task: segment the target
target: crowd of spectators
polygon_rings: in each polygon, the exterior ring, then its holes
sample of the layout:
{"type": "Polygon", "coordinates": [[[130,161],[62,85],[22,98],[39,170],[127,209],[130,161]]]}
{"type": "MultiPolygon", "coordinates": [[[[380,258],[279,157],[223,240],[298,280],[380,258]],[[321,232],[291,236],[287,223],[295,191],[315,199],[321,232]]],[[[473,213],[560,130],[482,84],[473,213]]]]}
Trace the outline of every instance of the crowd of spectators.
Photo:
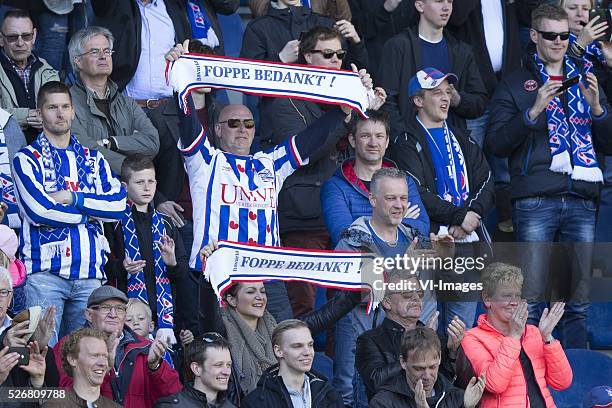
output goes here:
{"type": "MultiPolygon", "coordinates": [[[[595,245],[612,240],[612,51],[611,22],[589,12],[603,5],[595,0],[253,0],[243,2],[252,15],[241,38],[240,58],[332,70],[353,70],[370,95],[367,119],[347,107],[294,98],[264,96],[230,103],[224,90],[201,88],[190,93],[185,114],[165,77],[166,66],[187,53],[224,56],[226,50],[220,15],[233,15],[240,7],[240,0],[3,0],[0,9],[0,389],[50,387],[57,392],[7,405],[29,407],[255,407],[264,408],[463,407],[555,407],[552,391],[570,388],[574,376],[565,349],[588,348],[587,316],[594,265],[606,272],[612,265],[595,245]],[[376,309],[368,314],[369,293],[328,289],[322,302],[315,285],[296,281],[239,282],[224,292],[222,304],[202,271],[221,240],[276,247],[357,252],[390,259],[486,259],[481,267],[400,269],[386,266],[381,276],[385,288],[376,309]],[[328,379],[317,371],[316,337],[326,334],[322,348],[334,362],[328,379]],[[496,243],[509,242],[514,256],[502,259],[496,243]],[[265,199],[253,206],[254,193],[265,199]]],[[[612,388],[599,388],[586,395],[585,406],[612,406],[612,388]]]]}

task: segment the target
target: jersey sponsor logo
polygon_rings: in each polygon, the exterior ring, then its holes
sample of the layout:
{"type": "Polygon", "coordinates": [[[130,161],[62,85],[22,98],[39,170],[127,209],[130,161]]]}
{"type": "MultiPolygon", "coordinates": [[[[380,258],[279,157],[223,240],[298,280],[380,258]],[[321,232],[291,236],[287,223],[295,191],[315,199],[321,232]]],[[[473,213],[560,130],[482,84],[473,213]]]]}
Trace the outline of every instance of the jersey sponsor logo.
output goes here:
{"type": "Polygon", "coordinates": [[[256,190],[250,191],[242,186],[224,183],[221,183],[221,200],[223,204],[236,205],[243,208],[276,208],[276,192],[274,187],[259,188],[256,190]]]}

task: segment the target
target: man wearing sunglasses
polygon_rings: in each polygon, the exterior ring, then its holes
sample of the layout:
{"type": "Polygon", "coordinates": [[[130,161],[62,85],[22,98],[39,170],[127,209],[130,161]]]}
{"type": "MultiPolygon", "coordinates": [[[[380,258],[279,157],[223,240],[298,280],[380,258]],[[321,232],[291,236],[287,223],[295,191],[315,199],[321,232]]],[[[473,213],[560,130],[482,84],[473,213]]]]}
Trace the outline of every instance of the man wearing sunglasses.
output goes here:
{"type": "Polygon", "coordinates": [[[8,11],[5,15],[0,30],[0,45],[3,49],[0,53],[0,106],[11,114],[19,124],[24,132],[28,144],[32,142],[42,129],[42,119],[36,105],[36,100],[40,87],[46,82],[59,80],[59,74],[45,60],[36,56],[32,51],[36,38],[36,30],[27,11],[17,9],[8,11]]]}
{"type": "Polygon", "coordinates": [[[154,408],[172,408],[176,407],[189,408],[235,408],[234,404],[228,399],[228,387],[232,371],[232,360],[230,352],[230,343],[220,334],[213,332],[209,332],[194,340],[187,349],[185,359],[185,366],[189,368],[194,378],[193,382],[187,382],[181,393],[159,399],[154,408]]]}
{"type": "MultiPolygon", "coordinates": [[[[278,194],[285,180],[298,168],[308,164],[309,158],[318,155],[323,147],[339,133],[346,133],[346,127],[351,115],[350,109],[343,106],[339,109],[334,107],[303,131],[291,137],[273,149],[249,154],[255,131],[252,113],[245,105],[228,105],[220,112],[215,131],[219,143],[217,148],[210,144],[195,115],[184,116],[182,120],[181,143],[193,201],[194,237],[190,261],[191,268],[201,272],[202,266],[199,254],[201,249],[213,240],[227,240],[272,246],[281,246],[278,226],[278,194]]],[[[269,310],[279,322],[292,317],[291,311],[283,282],[274,282],[267,285],[269,310]]],[[[216,297],[209,283],[204,278],[200,286],[207,292],[200,295],[201,307],[214,305],[216,297]]],[[[167,60],[174,61],[188,49],[188,44],[176,44],[166,55],[167,60]]],[[[370,108],[376,110],[383,104],[385,95],[383,90],[377,89],[370,108]]],[[[364,69],[358,72],[365,89],[372,89],[372,79],[364,69]]],[[[193,105],[189,111],[196,111],[193,105]]]]}
{"type": "Polygon", "coordinates": [[[492,100],[488,145],[496,156],[509,158],[514,231],[518,242],[543,242],[564,241],[558,269],[550,266],[550,249],[534,244],[529,247],[521,247],[522,268],[525,273],[524,297],[529,301],[529,324],[537,324],[548,281],[548,270],[554,270],[557,282],[569,282],[568,287],[552,289],[560,298],[568,300],[565,313],[560,323],[559,332],[564,348],[586,348],[586,318],[592,253],[596,216],[596,202],[603,177],[596,157],[597,147],[607,145],[612,127],[612,117],[604,94],[599,87],[590,62],[571,58],[567,54],[569,34],[568,16],[562,8],[542,4],[532,14],[531,41],[535,44],[536,52],[525,59],[522,70],[516,71],[501,82],[492,100]],[[572,78],[578,78],[577,82],[564,82],[572,78]],[[577,241],[581,244],[569,246],[577,241]]]}

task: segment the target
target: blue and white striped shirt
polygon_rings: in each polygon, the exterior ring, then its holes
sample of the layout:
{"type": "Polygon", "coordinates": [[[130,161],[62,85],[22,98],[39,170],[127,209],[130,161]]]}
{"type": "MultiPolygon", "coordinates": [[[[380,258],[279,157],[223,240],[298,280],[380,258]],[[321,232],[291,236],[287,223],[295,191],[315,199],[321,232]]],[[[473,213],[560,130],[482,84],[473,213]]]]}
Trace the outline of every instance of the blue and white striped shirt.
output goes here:
{"type": "Polygon", "coordinates": [[[79,185],[78,168],[73,142],[65,149],[56,149],[61,162],[59,173],[65,180],[65,190],[73,192],[73,205],[59,204],[46,192],[42,149],[38,139],[20,151],[13,160],[14,175],[20,213],[23,220],[20,238],[20,255],[29,274],[46,271],[69,280],[94,278],[105,279],[103,267],[107,260],[108,244],[103,234],[102,221],[114,221],[120,219],[126,206],[126,193],[120,182],[111,171],[109,164],[99,152],[84,147],[86,172],[90,174],[91,188],[83,187],[79,185]]]}

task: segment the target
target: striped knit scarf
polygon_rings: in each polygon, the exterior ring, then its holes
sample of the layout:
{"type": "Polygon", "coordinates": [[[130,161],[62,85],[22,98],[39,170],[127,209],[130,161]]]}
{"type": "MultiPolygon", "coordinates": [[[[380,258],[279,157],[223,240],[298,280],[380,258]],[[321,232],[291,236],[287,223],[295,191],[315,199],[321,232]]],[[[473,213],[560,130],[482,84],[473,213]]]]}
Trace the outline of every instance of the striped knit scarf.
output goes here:
{"type": "Polygon", "coordinates": [[[18,207],[15,194],[8,149],[6,141],[6,134],[4,133],[4,129],[10,118],[10,114],[4,110],[0,110],[0,202],[4,202],[8,207],[4,222],[13,228],[19,228],[20,224],[18,212],[18,207]]]}
{"type": "MultiPolygon", "coordinates": [[[[173,302],[167,268],[162,258],[161,252],[157,244],[166,233],[162,217],[157,211],[153,210],[151,223],[152,233],[154,265],[155,280],[156,284],[157,320],[157,325],[159,330],[163,330],[166,335],[175,340],[172,331],[174,327],[173,318],[173,302]]],[[[122,225],[125,248],[125,256],[135,261],[142,259],[134,221],[132,215],[132,205],[128,202],[121,225],[122,225]]],[[[142,269],[139,273],[128,274],[127,289],[128,298],[136,298],[149,305],[145,281],[144,272],[142,269]]]]}
{"type": "Polygon", "coordinates": [[[187,16],[190,23],[192,34],[192,38],[200,40],[204,44],[214,49],[220,45],[219,40],[212,26],[211,20],[207,15],[202,0],[187,0],[186,4],[187,10],[187,16]]]}
{"type": "MultiPolygon", "coordinates": [[[[36,142],[40,145],[43,175],[43,187],[48,194],[63,190],[91,192],[95,191],[92,165],[89,160],[90,150],[82,146],[75,136],[71,135],[70,141],[67,150],[71,149],[74,153],[77,171],[77,180],[76,185],[68,186],[65,176],[61,173],[62,167],[71,169],[71,163],[64,164],[57,148],[53,146],[42,131],[38,137],[36,142]]],[[[52,258],[64,252],[70,245],[70,227],[41,227],[39,231],[41,250],[41,259],[52,258]]],[[[101,236],[101,224],[96,222],[87,222],[86,227],[93,231],[94,235],[101,236]]],[[[105,239],[101,239],[104,251],[109,252],[108,244],[105,239]]]]}
{"type": "MultiPolygon", "coordinates": [[[[553,98],[546,109],[549,137],[549,142],[552,159],[550,170],[559,173],[571,174],[571,179],[592,182],[603,182],[603,176],[598,164],[592,142],[591,127],[592,122],[591,109],[577,84],[567,89],[567,103],[569,112],[565,111],[563,104],[558,96],[553,98]]],[[[592,70],[592,63],[585,59],[583,74],[566,55],[564,63],[566,75],[565,79],[578,75],[583,83],[586,83],[586,74],[592,70]]],[[[548,81],[550,77],[546,72],[544,64],[535,53],[534,58],[539,70],[543,82],[548,81]]]]}

